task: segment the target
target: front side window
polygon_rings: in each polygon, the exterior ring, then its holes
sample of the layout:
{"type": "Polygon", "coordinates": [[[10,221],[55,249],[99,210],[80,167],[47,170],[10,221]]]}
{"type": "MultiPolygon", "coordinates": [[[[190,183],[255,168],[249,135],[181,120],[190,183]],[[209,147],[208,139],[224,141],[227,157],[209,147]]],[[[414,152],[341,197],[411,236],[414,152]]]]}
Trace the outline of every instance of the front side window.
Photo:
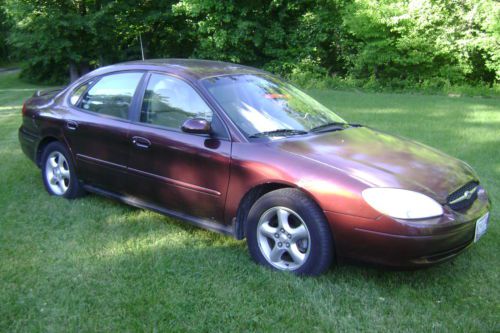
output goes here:
{"type": "Polygon", "coordinates": [[[252,75],[243,74],[207,78],[203,80],[203,84],[237,126],[249,137],[254,137],[260,134],[272,133],[278,131],[284,131],[300,133],[306,133],[326,125],[334,123],[344,125],[345,121],[330,110],[306,94],[290,84],[273,77],[265,75],[252,75]]]}
{"type": "Polygon", "coordinates": [[[103,77],[84,94],[78,106],[83,109],[101,114],[127,119],[130,105],[134,94],[143,73],[120,73],[118,74],[112,74],[103,77]]]}
{"type": "Polygon", "coordinates": [[[190,118],[202,118],[211,122],[213,115],[212,111],[195,90],[188,84],[182,80],[170,76],[159,74],[152,74],[148,83],[145,93],[141,110],[140,122],[162,126],[175,129],[180,129],[183,123],[190,118]]]}

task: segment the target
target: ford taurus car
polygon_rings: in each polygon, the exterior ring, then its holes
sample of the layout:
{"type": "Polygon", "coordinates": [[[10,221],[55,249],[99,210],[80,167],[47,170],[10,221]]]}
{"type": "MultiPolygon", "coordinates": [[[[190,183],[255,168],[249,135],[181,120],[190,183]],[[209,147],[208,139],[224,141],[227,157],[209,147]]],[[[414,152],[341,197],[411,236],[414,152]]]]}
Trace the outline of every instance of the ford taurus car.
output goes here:
{"type": "Polygon", "coordinates": [[[490,205],[487,194],[475,172],[465,163],[427,146],[362,125],[349,123],[294,86],[266,72],[250,67],[214,61],[167,59],[123,63],[97,69],[61,90],[38,92],[24,103],[19,138],[23,152],[40,168],[45,188],[51,195],[72,199],[91,192],[187,221],[201,227],[246,240],[251,257],[258,263],[279,270],[308,275],[319,275],[337,261],[351,259],[398,267],[417,267],[438,263],[454,257],[479,239],[487,231],[490,205]]]}

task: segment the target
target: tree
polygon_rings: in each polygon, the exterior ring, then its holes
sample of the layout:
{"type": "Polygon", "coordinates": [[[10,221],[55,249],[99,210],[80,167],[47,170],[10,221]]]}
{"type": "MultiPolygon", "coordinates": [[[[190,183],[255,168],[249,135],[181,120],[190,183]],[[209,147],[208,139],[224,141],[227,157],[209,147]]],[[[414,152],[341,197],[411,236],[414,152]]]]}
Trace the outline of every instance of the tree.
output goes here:
{"type": "Polygon", "coordinates": [[[125,60],[140,59],[140,49],[137,36],[142,33],[148,55],[153,56],[157,55],[166,57],[177,55],[189,56],[192,51],[189,47],[189,42],[182,34],[182,24],[171,12],[171,2],[158,2],[79,0],[7,0],[6,6],[17,23],[10,39],[21,59],[25,61],[23,75],[34,80],[54,82],[65,81],[68,71],[72,80],[89,71],[91,68],[125,60]],[[177,29],[173,28],[172,23],[177,23],[177,29]]]}
{"type": "Polygon", "coordinates": [[[31,1],[25,0],[6,0],[6,6],[16,23],[9,39],[16,50],[19,58],[25,62],[23,75],[37,81],[59,82],[64,79],[69,71],[73,77],[88,70],[92,61],[95,57],[94,48],[95,47],[92,30],[88,19],[89,13],[88,3],[83,0],[76,1],[42,0],[31,1]]]}
{"type": "Polygon", "coordinates": [[[10,30],[11,24],[8,17],[3,5],[3,1],[0,1],[0,64],[6,63],[9,57],[9,48],[7,42],[8,35],[10,30]]]}
{"type": "Polygon", "coordinates": [[[496,83],[500,78],[500,2],[489,0],[303,0],[296,1],[274,0],[168,0],[164,1],[114,0],[0,0],[0,53],[4,58],[7,51],[24,62],[23,75],[31,80],[62,82],[69,77],[73,79],[93,68],[113,63],[140,58],[139,33],[142,38],[147,58],[190,57],[221,60],[257,66],[288,76],[323,79],[327,75],[341,75],[363,80],[376,80],[383,84],[407,84],[435,85],[471,83],[496,83]],[[6,38],[10,48],[5,47],[6,38]]]}
{"type": "Polygon", "coordinates": [[[490,0],[479,1],[469,0],[457,1],[453,0],[411,1],[407,2],[392,0],[377,1],[373,0],[355,0],[344,12],[344,27],[353,36],[349,41],[356,51],[351,54],[352,74],[357,77],[375,77],[379,79],[395,79],[421,82],[427,79],[440,78],[452,83],[462,83],[468,80],[492,82],[495,78],[495,65],[498,71],[498,37],[493,37],[494,23],[494,6],[498,15],[498,5],[490,0]]]}
{"type": "Polygon", "coordinates": [[[204,58],[215,59],[266,67],[271,70],[283,73],[299,68],[314,70],[321,68],[331,71],[344,71],[343,60],[342,38],[340,9],[343,5],[343,1],[321,0],[287,1],[265,0],[251,1],[233,0],[229,1],[207,0],[181,0],[174,7],[174,13],[186,16],[191,27],[192,40],[195,41],[194,56],[204,58]]]}

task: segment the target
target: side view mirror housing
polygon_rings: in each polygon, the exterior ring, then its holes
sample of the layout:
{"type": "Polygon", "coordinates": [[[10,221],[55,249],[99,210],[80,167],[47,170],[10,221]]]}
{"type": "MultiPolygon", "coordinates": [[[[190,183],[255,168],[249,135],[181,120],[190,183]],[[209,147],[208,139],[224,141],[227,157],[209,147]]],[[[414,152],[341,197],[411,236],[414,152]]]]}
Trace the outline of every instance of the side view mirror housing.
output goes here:
{"type": "Polygon", "coordinates": [[[193,119],[188,119],[182,124],[181,129],[182,131],[187,133],[202,134],[210,134],[211,130],[211,124],[206,119],[196,118],[191,118],[193,119]]]}

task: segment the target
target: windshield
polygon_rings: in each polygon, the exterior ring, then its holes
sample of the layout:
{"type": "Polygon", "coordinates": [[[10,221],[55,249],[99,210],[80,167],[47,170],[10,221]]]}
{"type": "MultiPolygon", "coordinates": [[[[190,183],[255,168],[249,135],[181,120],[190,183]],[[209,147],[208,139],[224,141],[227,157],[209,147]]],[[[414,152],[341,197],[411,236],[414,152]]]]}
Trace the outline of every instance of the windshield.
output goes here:
{"type": "Polygon", "coordinates": [[[332,123],[341,123],[345,125],[345,121],[330,110],[303,92],[291,85],[274,77],[263,75],[232,75],[207,78],[203,80],[203,84],[237,126],[249,137],[256,137],[260,134],[280,133],[282,135],[304,134],[315,128],[332,123]]]}

